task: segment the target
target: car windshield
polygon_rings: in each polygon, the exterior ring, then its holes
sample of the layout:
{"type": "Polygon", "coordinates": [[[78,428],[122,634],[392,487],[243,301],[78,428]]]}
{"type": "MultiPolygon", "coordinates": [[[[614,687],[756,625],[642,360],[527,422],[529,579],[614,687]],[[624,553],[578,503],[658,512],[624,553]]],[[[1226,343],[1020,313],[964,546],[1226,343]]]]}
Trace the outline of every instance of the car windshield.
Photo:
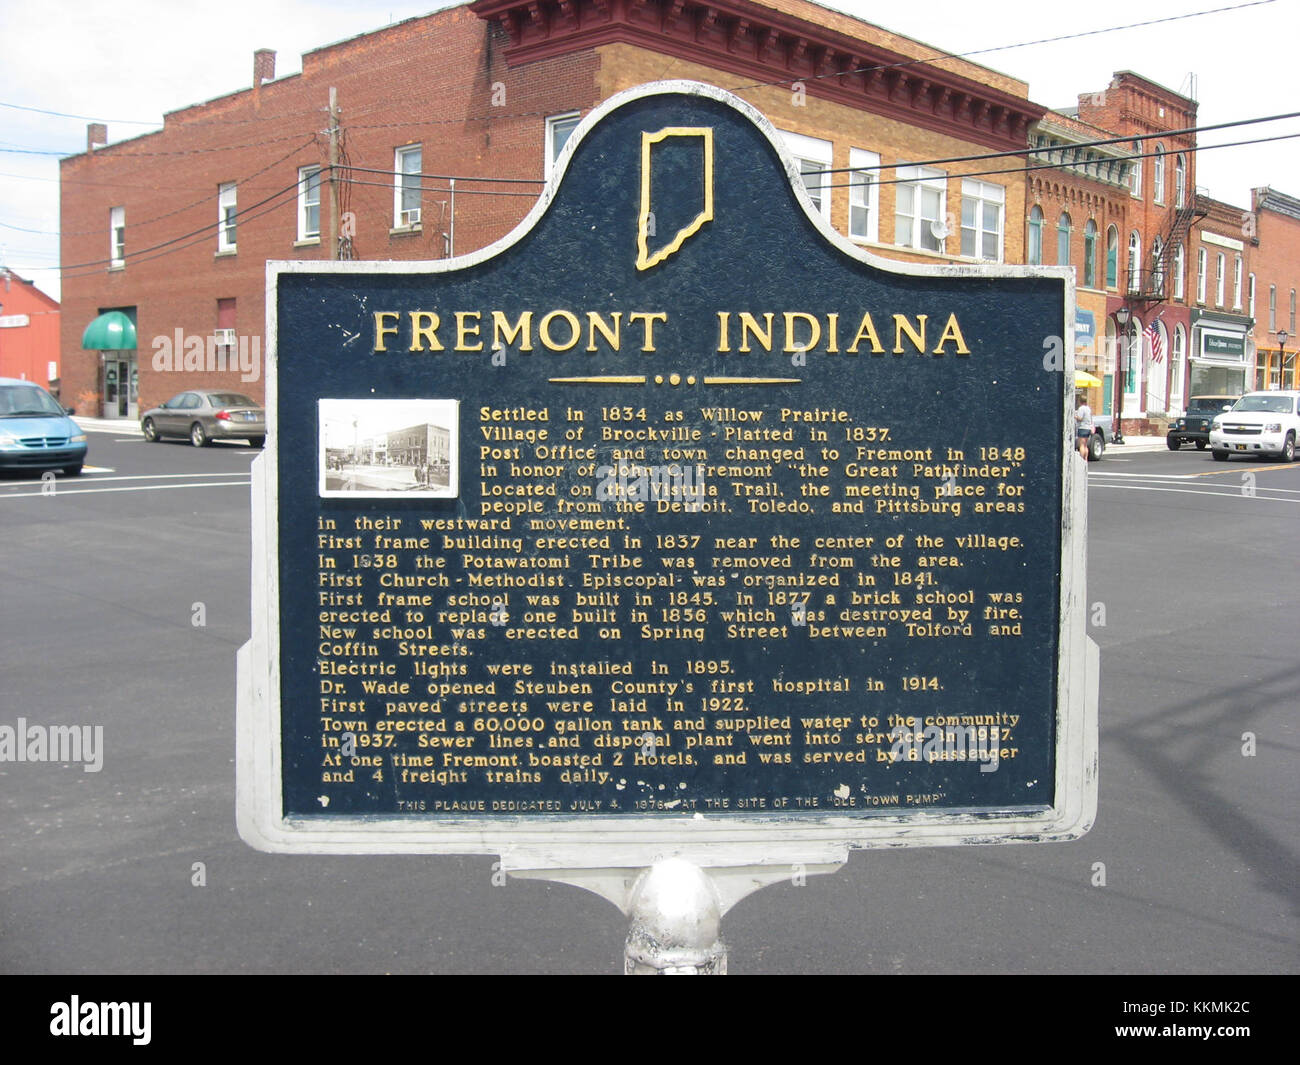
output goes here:
{"type": "Polygon", "coordinates": [[[0,387],[0,417],[41,416],[63,416],[65,412],[46,391],[38,386],[8,386],[0,387]]]}
{"type": "Polygon", "coordinates": [[[245,395],[233,393],[215,393],[208,396],[212,407],[258,407],[257,403],[245,395]]]}
{"type": "Polygon", "coordinates": [[[1248,395],[1238,400],[1232,409],[1236,412],[1250,412],[1289,413],[1293,408],[1295,400],[1290,396],[1248,395]]]}
{"type": "Polygon", "coordinates": [[[1224,398],[1217,398],[1213,399],[1191,399],[1187,410],[1188,414],[1218,413],[1231,404],[1231,400],[1224,398]]]}

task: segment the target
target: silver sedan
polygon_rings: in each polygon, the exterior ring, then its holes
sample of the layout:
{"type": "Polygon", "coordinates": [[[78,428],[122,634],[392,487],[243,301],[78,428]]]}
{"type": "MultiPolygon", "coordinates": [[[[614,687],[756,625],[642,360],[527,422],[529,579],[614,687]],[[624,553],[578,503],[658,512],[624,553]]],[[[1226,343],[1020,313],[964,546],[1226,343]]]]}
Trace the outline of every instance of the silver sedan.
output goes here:
{"type": "Polygon", "coordinates": [[[178,394],[159,406],[146,411],[141,417],[141,428],[145,439],[155,443],[165,437],[188,438],[194,447],[203,447],[215,440],[247,440],[253,447],[262,448],[266,435],[265,409],[246,395],[222,390],[191,390],[178,394]]]}

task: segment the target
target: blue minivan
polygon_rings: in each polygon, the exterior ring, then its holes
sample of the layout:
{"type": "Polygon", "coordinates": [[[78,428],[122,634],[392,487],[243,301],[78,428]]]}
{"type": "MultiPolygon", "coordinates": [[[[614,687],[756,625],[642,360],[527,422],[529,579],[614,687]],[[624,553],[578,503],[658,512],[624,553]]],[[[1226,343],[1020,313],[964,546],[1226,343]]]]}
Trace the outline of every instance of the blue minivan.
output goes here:
{"type": "Polygon", "coordinates": [[[46,389],[30,381],[0,377],[0,470],[17,469],[45,470],[60,469],[69,476],[80,476],[87,451],[87,437],[46,389]]]}

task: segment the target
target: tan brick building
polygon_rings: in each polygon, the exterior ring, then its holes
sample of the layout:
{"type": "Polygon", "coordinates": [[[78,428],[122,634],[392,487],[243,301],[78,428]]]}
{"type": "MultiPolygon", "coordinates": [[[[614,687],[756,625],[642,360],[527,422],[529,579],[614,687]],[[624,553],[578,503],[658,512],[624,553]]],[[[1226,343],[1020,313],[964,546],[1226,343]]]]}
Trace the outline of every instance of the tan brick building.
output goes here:
{"type": "Polygon", "coordinates": [[[1030,129],[1045,111],[1028,100],[1025,83],[804,0],[479,0],[306,53],[301,73],[276,80],[272,53],[256,53],[253,87],[170,113],[161,131],[65,159],[61,167],[64,402],[127,418],[185,388],[220,386],[263,397],[264,263],[269,259],[435,259],[479,249],[509,232],[535,200],[555,153],[583,114],[623,88],[662,78],[696,79],[724,87],[756,105],[782,131],[815,202],[837,230],[877,253],[915,261],[1023,262],[1026,212],[1023,167],[1030,129]],[[116,310],[133,330],[88,327],[116,310]],[[1006,151],[996,163],[968,157],[1006,151]]]}

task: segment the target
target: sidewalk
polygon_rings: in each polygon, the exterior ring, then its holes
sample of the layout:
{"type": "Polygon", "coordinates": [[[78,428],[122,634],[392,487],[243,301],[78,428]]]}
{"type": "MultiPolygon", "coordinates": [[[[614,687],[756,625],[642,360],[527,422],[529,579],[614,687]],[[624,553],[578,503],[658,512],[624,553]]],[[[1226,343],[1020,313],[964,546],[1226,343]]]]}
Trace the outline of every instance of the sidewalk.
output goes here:
{"type": "Polygon", "coordinates": [[[1118,457],[1123,455],[1144,452],[1168,450],[1166,436],[1142,436],[1135,434],[1129,434],[1124,437],[1125,442],[1121,444],[1107,441],[1106,454],[1118,457]]]}
{"type": "Polygon", "coordinates": [[[99,432],[114,433],[122,435],[141,435],[139,418],[109,419],[83,416],[78,414],[72,416],[73,421],[84,430],[92,432],[99,432]]]}

